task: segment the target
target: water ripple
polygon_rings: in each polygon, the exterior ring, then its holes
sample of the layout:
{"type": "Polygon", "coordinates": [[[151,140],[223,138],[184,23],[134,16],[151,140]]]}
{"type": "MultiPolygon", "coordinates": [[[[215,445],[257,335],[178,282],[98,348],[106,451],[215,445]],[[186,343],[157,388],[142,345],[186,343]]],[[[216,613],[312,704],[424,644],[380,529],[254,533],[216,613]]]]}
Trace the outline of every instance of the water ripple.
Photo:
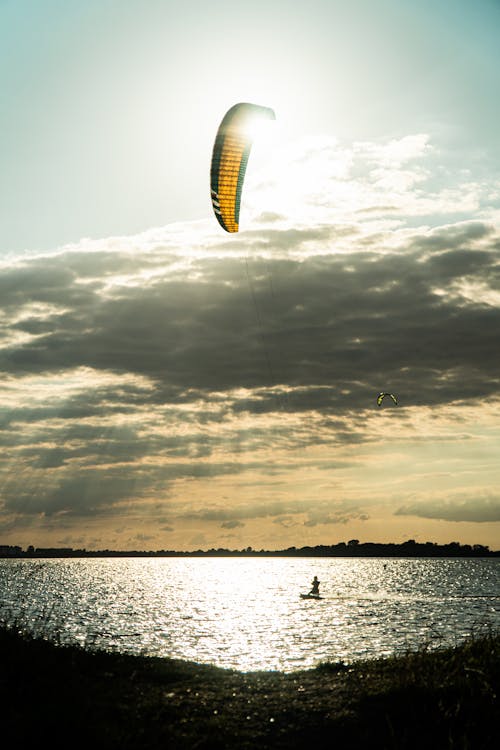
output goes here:
{"type": "Polygon", "coordinates": [[[495,559],[454,559],[438,560],[378,559],[172,558],[107,558],[52,560],[0,560],[0,621],[61,643],[77,643],[89,649],[100,648],[130,653],[173,657],[244,670],[273,669],[288,671],[311,667],[322,661],[351,661],[361,658],[374,658],[417,648],[454,645],[481,628],[499,629],[500,621],[500,561],[495,559]],[[314,574],[321,578],[322,601],[301,600],[298,593],[308,589],[314,574]]]}

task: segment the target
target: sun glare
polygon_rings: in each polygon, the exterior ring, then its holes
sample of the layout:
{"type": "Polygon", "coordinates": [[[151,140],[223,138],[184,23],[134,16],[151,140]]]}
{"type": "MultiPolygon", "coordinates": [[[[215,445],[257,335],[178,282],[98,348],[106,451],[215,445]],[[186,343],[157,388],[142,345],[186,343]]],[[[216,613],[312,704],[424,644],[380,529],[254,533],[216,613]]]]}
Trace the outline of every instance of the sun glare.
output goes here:
{"type": "Polygon", "coordinates": [[[272,136],[273,128],[275,128],[275,121],[265,117],[259,116],[259,114],[255,114],[255,115],[247,118],[242,127],[245,132],[253,141],[257,141],[262,144],[269,140],[272,136]]]}

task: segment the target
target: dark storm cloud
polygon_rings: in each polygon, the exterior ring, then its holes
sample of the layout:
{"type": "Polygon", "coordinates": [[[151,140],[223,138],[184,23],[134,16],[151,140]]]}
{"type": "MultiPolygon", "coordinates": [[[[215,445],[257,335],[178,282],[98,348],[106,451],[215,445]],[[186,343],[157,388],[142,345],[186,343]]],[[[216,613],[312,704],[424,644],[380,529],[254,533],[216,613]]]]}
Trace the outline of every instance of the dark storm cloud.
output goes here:
{"type": "Polygon", "coordinates": [[[131,474],[125,477],[122,472],[110,470],[103,474],[99,472],[89,472],[82,474],[77,471],[69,476],[45,478],[41,487],[33,479],[29,482],[10,480],[2,493],[5,510],[27,516],[51,516],[62,513],[68,518],[70,516],[84,518],[106,510],[108,515],[111,508],[119,501],[130,497],[141,489],[141,479],[131,474]]]}
{"type": "MultiPolygon", "coordinates": [[[[143,464],[139,465],[127,464],[116,466],[103,465],[82,470],[77,466],[65,471],[45,474],[42,482],[35,463],[31,462],[30,466],[18,470],[17,474],[6,481],[2,489],[1,499],[6,510],[27,515],[51,515],[59,513],[80,517],[106,512],[107,516],[121,513],[120,503],[147,494],[151,486],[165,498],[172,483],[179,479],[187,479],[219,476],[239,473],[242,469],[233,463],[221,464],[214,463],[204,464],[195,462],[170,463],[160,466],[143,464]]],[[[54,468],[50,464],[41,467],[49,470],[54,468]]],[[[55,464],[55,468],[61,466],[60,462],[55,464]]]]}
{"type": "MultiPolygon", "coordinates": [[[[17,460],[20,472],[2,485],[2,500],[7,510],[29,515],[119,513],[120,503],[153,492],[166,492],[177,479],[230,475],[249,469],[270,474],[286,469],[279,461],[201,461],[222,445],[234,455],[274,444],[299,448],[329,442],[362,442],[364,409],[372,409],[377,392],[388,389],[398,394],[401,406],[445,404],[462,398],[485,399],[500,392],[500,306],[489,301],[500,289],[497,234],[490,224],[476,221],[414,233],[395,250],[393,238],[381,232],[362,237],[357,226],[322,225],[308,229],[279,230],[276,226],[245,235],[245,257],[185,256],[157,247],[154,253],[124,251],[59,254],[0,269],[0,368],[5,382],[16,382],[20,397],[0,410],[0,444],[6,448],[2,461],[17,460]],[[29,402],[32,377],[58,378],[81,368],[113,378],[109,385],[83,381],[79,391],[59,397],[57,382],[48,401],[29,402]],[[270,413],[301,416],[300,428],[264,423],[270,413]],[[251,428],[232,424],[246,412],[255,418],[251,428]],[[348,243],[349,252],[337,252],[340,241],[348,243]],[[299,255],[305,245],[315,254],[299,255]],[[313,430],[306,419],[315,413],[313,430]],[[155,466],[150,458],[167,461],[155,466]]],[[[284,504],[255,508],[201,510],[183,517],[237,524],[254,517],[285,517],[302,511],[284,504]]],[[[359,509],[325,510],[307,519],[308,525],[365,519],[359,509]]],[[[466,515],[466,508],[442,505],[438,518],[466,515]]],[[[497,511],[473,503],[469,511],[490,521],[497,511]]],[[[242,241],[231,240],[241,253],[242,241]]],[[[399,515],[416,511],[401,507],[399,515]]]]}
{"type": "MultiPolygon", "coordinates": [[[[11,344],[0,354],[0,367],[14,374],[59,371],[84,365],[119,372],[134,372],[154,379],[158,389],[150,397],[175,389],[196,389],[201,392],[238,387],[251,387],[287,383],[304,387],[329,386],[335,390],[324,394],[323,406],[328,406],[339,389],[366,390],[367,380],[384,382],[387,376],[405,382],[407,391],[440,400],[447,395],[436,391],[434,374],[447,370],[452,378],[455,367],[465,370],[480,383],[483,394],[498,363],[497,333],[499,309],[435,294],[435,288],[449,285],[466,275],[495,287],[499,273],[493,251],[463,249],[465,231],[448,237],[446,255],[426,256],[422,250],[373,256],[367,253],[321,256],[302,262],[252,260],[248,279],[242,262],[214,260],[195,265],[201,281],[163,279],[145,287],[116,290],[113,295],[81,294],[77,280],[66,273],[51,272],[40,277],[37,264],[33,270],[36,292],[29,295],[30,284],[24,290],[24,300],[71,304],[70,312],[22,320],[10,327],[38,336],[30,343],[11,344]],[[426,373],[427,392],[422,391],[421,373],[426,373]],[[454,237],[459,248],[449,249],[454,237]],[[51,280],[44,290],[43,278],[51,280]]],[[[448,397],[458,394],[458,382],[448,397]]],[[[267,408],[260,400],[255,409],[267,408]]],[[[305,390],[296,400],[304,401],[305,390]]],[[[57,257],[48,262],[57,266],[57,257]]]]}
{"type": "MultiPolygon", "coordinates": [[[[67,269],[71,259],[56,257],[23,269],[16,293],[1,302],[5,305],[40,302],[66,308],[62,312],[21,318],[8,329],[37,336],[31,341],[14,341],[0,352],[0,366],[6,373],[21,374],[63,371],[81,366],[144,375],[157,385],[144,400],[167,397],[175,390],[193,389],[205,394],[211,391],[288,384],[306,389],[295,399],[307,407],[307,388],[321,409],[348,408],[368,390],[388,383],[404,393],[405,403],[436,403],[462,396],[465,381],[470,394],[486,396],[498,387],[494,382],[500,361],[498,342],[500,315],[498,308],[453,293],[453,286],[469,279],[497,290],[500,284],[496,253],[487,247],[475,248],[474,243],[494,234],[491,226],[475,222],[414,239],[408,249],[395,252],[316,255],[305,260],[263,259],[254,255],[248,265],[236,259],[194,260],[188,278],[165,276],[138,287],[117,287],[105,293],[81,286],[79,277],[67,269]],[[344,389],[352,391],[350,400],[338,394],[344,389]],[[329,392],[315,390],[317,386],[331,387],[329,392]]],[[[121,273],[121,255],[114,253],[115,273],[121,273]]],[[[255,411],[268,409],[271,404],[260,401],[252,406],[255,411]]],[[[288,236],[288,248],[303,240],[288,236]]],[[[124,272],[130,270],[130,259],[127,255],[124,272]]]]}
{"type": "Polygon", "coordinates": [[[249,262],[252,262],[252,253],[261,249],[270,248],[288,250],[292,248],[298,250],[307,244],[319,244],[324,245],[325,242],[331,242],[341,238],[359,234],[359,228],[353,224],[336,225],[328,223],[310,227],[292,228],[269,228],[265,230],[260,229],[247,231],[246,236],[251,247],[249,255],[249,262]]]}
{"type": "Polygon", "coordinates": [[[417,248],[430,251],[434,253],[443,250],[455,250],[457,253],[457,257],[461,257],[458,252],[461,249],[467,249],[471,242],[494,235],[495,231],[494,226],[478,221],[471,221],[469,222],[446,226],[435,230],[428,235],[415,238],[412,245],[417,248]]]}
{"type": "Polygon", "coordinates": [[[462,522],[488,523],[500,521],[500,497],[479,497],[465,499],[431,500],[404,505],[395,511],[395,515],[404,516],[414,516],[431,519],[438,519],[447,521],[462,522]]]}

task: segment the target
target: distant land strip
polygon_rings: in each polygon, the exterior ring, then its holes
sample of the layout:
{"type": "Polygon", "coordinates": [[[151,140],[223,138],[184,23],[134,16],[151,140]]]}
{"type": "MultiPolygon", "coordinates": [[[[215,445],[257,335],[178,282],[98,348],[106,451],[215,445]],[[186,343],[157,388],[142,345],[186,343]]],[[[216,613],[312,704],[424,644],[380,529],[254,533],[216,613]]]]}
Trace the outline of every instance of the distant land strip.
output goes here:
{"type": "Polygon", "coordinates": [[[500,550],[491,551],[488,546],[477,544],[472,545],[453,542],[446,544],[439,544],[432,542],[419,543],[411,539],[402,543],[362,543],[354,539],[346,543],[342,542],[332,545],[322,545],[298,547],[276,550],[256,550],[250,547],[239,550],[232,550],[221,548],[215,549],[188,551],[162,550],[151,551],[139,550],[95,550],[64,548],[45,548],[28,546],[26,550],[19,546],[0,545],[0,558],[57,558],[80,557],[341,557],[422,558],[459,557],[463,558],[500,557],[500,550]]]}

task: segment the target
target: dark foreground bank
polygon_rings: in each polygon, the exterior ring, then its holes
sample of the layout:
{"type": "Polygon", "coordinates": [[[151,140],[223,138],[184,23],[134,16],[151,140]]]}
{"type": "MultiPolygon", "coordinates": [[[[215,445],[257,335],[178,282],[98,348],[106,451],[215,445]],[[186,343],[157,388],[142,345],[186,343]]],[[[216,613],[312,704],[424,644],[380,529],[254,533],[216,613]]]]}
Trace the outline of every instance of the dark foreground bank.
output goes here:
{"type": "Polygon", "coordinates": [[[64,747],[187,750],[270,748],[322,750],[339,747],[377,749],[491,750],[498,748],[499,728],[498,700],[500,667],[500,637],[494,635],[473,639],[454,649],[430,653],[425,651],[396,658],[345,665],[323,665],[315,669],[291,674],[271,672],[241,673],[174,660],[103,653],[89,653],[77,648],[60,647],[0,630],[0,681],[1,737],[4,748],[64,747]]]}

